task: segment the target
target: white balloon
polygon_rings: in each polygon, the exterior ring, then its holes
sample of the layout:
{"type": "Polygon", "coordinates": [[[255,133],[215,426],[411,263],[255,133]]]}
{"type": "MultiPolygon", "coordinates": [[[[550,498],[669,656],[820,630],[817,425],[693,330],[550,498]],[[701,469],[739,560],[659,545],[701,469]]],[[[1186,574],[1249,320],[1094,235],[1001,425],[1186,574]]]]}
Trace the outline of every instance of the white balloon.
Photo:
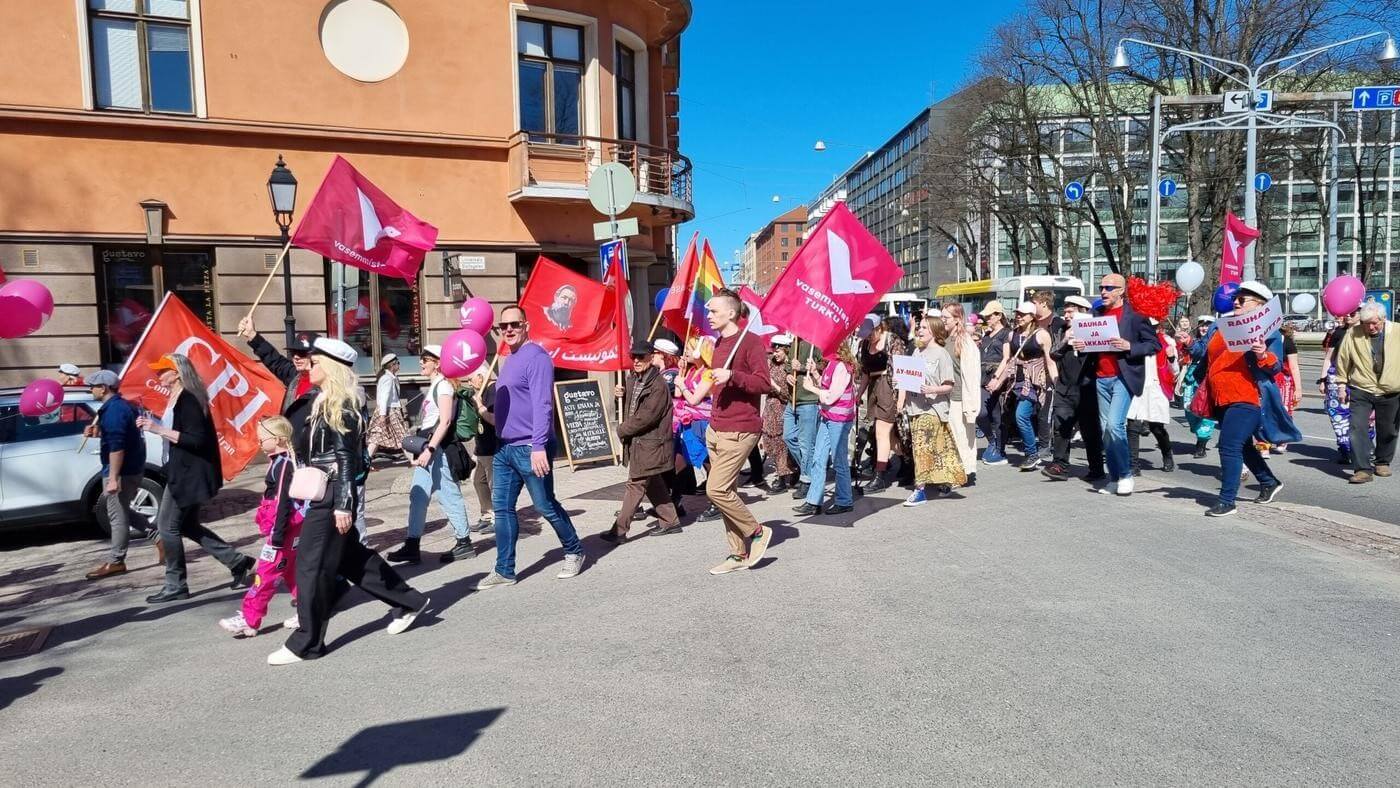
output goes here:
{"type": "Polygon", "coordinates": [[[1205,276],[1204,268],[1198,263],[1194,261],[1187,261],[1176,270],[1176,283],[1179,289],[1185,293],[1190,293],[1197,289],[1203,284],[1205,276]]]}
{"type": "Polygon", "coordinates": [[[1291,302],[1292,312],[1300,314],[1311,314],[1315,309],[1317,304],[1317,300],[1315,296],[1309,293],[1298,293],[1293,298],[1291,302]]]}

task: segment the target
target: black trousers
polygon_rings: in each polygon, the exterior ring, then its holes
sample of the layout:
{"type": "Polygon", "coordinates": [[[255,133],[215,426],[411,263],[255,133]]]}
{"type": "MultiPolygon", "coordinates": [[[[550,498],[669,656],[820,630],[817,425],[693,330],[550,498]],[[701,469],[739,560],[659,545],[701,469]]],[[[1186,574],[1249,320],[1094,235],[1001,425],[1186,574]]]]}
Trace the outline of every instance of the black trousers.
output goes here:
{"type": "Polygon", "coordinates": [[[981,391],[982,397],[982,408],[977,419],[977,426],[981,429],[990,449],[996,454],[1004,454],[1006,433],[1003,423],[1005,416],[1004,400],[1000,393],[987,392],[984,386],[981,391]]]}
{"type": "Polygon", "coordinates": [[[753,484],[765,478],[765,461],[757,445],[755,445],[748,458],[749,470],[749,484],[753,484]]]}
{"type": "Polygon", "coordinates": [[[426,598],[408,585],[384,559],[361,543],[355,530],[342,534],[336,529],[332,501],[334,492],[328,492],[326,501],[314,504],[306,515],[297,549],[298,627],[287,640],[286,648],[305,659],[322,656],[326,652],[325,634],[337,597],[337,577],[342,577],[367,593],[393,607],[406,611],[418,610],[426,598]]]}
{"type": "Polygon", "coordinates": [[[1088,468],[1093,475],[1104,472],[1104,452],[1096,387],[1080,387],[1077,398],[1055,397],[1052,410],[1052,419],[1054,423],[1054,435],[1052,445],[1053,461],[1069,466],[1070,445],[1075,431],[1079,431],[1088,456],[1088,468]]]}
{"type": "Polygon", "coordinates": [[[1374,464],[1379,465],[1390,465],[1394,458],[1400,427],[1400,393],[1387,395],[1374,395],[1352,387],[1348,390],[1350,409],[1350,428],[1353,468],[1358,471],[1372,471],[1372,446],[1369,430],[1370,415],[1375,414],[1375,429],[1374,464]]]}
{"type": "Polygon", "coordinates": [[[1165,425],[1160,423],[1133,420],[1129,422],[1127,434],[1128,438],[1130,466],[1137,468],[1140,449],[1141,437],[1149,432],[1153,435],[1164,458],[1170,456],[1172,447],[1171,441],[1165,425]]]}

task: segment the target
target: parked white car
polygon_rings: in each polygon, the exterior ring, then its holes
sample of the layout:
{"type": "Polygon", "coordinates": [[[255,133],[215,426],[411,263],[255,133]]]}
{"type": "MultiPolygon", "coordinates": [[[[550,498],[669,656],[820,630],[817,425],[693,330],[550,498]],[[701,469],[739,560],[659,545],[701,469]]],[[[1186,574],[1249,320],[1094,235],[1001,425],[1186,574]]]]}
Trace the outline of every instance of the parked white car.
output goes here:
{"type": "MultiPolygon", "coordinates": [[[[0,525],[11,526],[51,523],[87,522],[97,525],[103,533],[111,534],[106,512],[96,510],[102,485],[99,441],[95,437],[84,442],[82,431],[93,422],[99,405],[85,388],[67,388],[61,408],[51,416],[35,418],[18,413],[19,389],[0,389],[0,525]]],[[[164,485],[164,476],[158,464],[161,453],[161,440],[147,433],[147,469],[132,506],[153,528],[164,485]]]]}

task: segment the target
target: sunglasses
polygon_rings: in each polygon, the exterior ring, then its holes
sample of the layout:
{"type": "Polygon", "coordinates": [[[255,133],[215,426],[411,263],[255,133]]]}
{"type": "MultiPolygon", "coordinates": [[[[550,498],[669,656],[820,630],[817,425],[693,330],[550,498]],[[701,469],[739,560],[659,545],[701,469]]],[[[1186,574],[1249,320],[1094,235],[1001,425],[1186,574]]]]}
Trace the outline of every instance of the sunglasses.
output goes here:
{"type": "Polygon", "coordinates": [[[1121,287],[1116,285],[1101,285],[1099,289],[1103,292],[1112,292],[1121,289],[1121,287]]]}
{"type": "Polygon", "coordinates": [[[524,321],[507,321],[503,322],[496,323],[496,328],[501,331],[514,330],[518,330],[522,328],[524,324],[524,321]]]}

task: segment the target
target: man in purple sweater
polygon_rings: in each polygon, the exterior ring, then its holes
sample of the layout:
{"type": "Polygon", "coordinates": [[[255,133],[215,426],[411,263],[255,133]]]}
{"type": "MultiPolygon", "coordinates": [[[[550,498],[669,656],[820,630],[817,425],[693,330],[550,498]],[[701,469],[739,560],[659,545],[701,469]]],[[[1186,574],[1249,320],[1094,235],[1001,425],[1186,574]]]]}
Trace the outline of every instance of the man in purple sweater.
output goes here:
{"type": "Polygon", "coordinates": [[[495,414],[499,445],[493,460],[492,504],[494,509],[497,556],[495,570],[476,585],[477,591],[515,584],[515,557],[518,529],[516,506],[522,487],[528,489],[535,508],[553,527],[565,551],[563,567],[555,577],[562,579],[579,575],[585,558],[575,527],[554,494],[551,455],[553,439],[553,397],[554,369],[551,356],[539,345],[528,341],[528,323],[523,309],[514,305],[502,310],[497,328],[510,352],[503,360],[496,386],[495,414]]]}

